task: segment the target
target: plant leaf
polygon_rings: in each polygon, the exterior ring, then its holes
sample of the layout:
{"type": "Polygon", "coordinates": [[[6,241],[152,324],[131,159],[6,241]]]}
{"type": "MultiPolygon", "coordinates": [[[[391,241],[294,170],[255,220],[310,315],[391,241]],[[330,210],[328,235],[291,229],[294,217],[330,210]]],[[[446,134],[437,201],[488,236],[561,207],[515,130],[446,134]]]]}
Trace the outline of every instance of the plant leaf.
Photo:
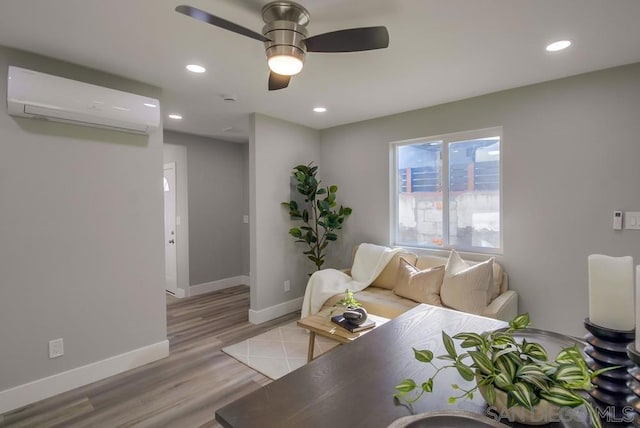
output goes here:
{"type": "Polygon", "coordinates": [[[451,337],[447,335],[443,330],[442,332],[442,338],[444,346],[449,356],[453,358],[457,358],[457,352],[456,352],[454,343],[451,337]]]}
{"type": "Polygon", "coordinates": [[[558,354],[555,359],[556,363],[574,363],[578,360],[583,360],[582,356],[578,348],[576,343],[576,345],[562,349],[558,354]]]}
{"type": "Polygon", "coordinates": [[[462,341],[461,346],[462,348],[477,347],[484,343],[484,339],[479,334],[475,333],[460,333],[452,337],[455,339],[462,341]]]}
{"type": "Polygon", "coordinates": [[[501,348],[507,346],[516,346],[516,341],[510,333],[502,332],[495,332],[490,339],[493,347],[501,348]]]}
{"type": "Polygon", "coordinates": [[[609,371],[619,369],[625,366],[612,366],[610,367],[602,368],[594,371],[591,373],[591,377],[592,379],[601,374],[609,371]]]}
{"type": "Polygon", "coordinates": [[[523,329],[528,327],[530,323],[530,318],[528,313],[524,313],[515,317],[513,320],[509,322],[509,325],[511,329],[516,330],[523,329]]]}
{"type": "Polygon", "coordinates": [[[302,233],[300,229],[298,228],[292,228],[289,230],[289,234],[294,237],[299,238],[302,236],[302,233]]]}
{"type": "Polygon", "coordinates": [[[498,352],[494,353],[492,358],[494,362],[498,360],[501,356],[511,353],[516,352],[518,352],[517,347],[514,346],[516,345],[508,345],[504,348],[499,350],[498,352]]]}
{"type": "Polygon", "coordinates": [[[414,355],[415,359],[421,362],[428,363],[432,361],[433,357],[433,352],[429,350],[418,350],[414,348],[413,347],[414,355]]]}
{"type": "Polygon", "coordinates": [[[501,372],[497,374],[496,375],[494,379],[494,384],[499,388],[505,391],[509,391],[512,389],[513,385],[512,381],[513,381],[506,372],[501,372]]]}
{"type": "Polygon", "coordinates": [[[583,403],[583,398],[571,391],[559,386],[551,386],[548,391],[540,391],[540,397],[548,401],[561,407],[567,406],[568,407],[575,407],[583,403]]]}
{"type": "Polygon", "coordinates": [[[395,389],[401,393],[403,395],[415,389],[417,387],[416,386],[415,382],[411,379],[404,379],[401,383],[395,386],[395,389]]]}
{"type": "Polygon", "coordinates": [[[456,361],[457,359],[452,357],[449,355],[441,355],[437,357],[439,360],[443,360],[456,361]]]}
{"type": "Polygon", "coordinates": [[[529,356],[537,360],[544,361],[548,361],[548,355],[546,351],[543,346],[537,343],[531,342],[533,343],[527,343],[523,347],[523,352],[529,356]]]}
{"type": "Polygon", "coordinates": [[[427,381],[422,384],[422,390],[426,392],[432,392],[433,390],[433,378],[429,378],[427,381]]]}
{"type": "Polygon", "coordinates": [[[591,376],[589,370],[586,366],[582,366],[573,364],[561,364],[557,369],[553,376],[561,385],[571,389],[591,390],[593,386],[591,382],[592,377],[591,376]]]}
{"type": "Polygon", "coordinates": [[[502,355],[495,360],[495,366],[500,373],[503,373],[508,376],[510,383],[515,379],[516,374],[518,367],[510,357],[509,355],[502,355]]]}
{"type": "Polygon", "coordinates": [[[527,376],[537,376],[543,378],[547,377],[539,366],[535,364],[525,364],[518,368],[516,373],[516,377],[527,376]]]}
{"type": "Polygon", "coordinates": [[[466,380],[467,381],[472,381],[474,378],[474,373],[472,369],[464,364],[460,362],[455,362],[455,366],[462,378],[466,380]]]}
{"type": "Polygon", "coordinates": [[[469,354],[473,361],[476,368],[480,370],[484,374],[491,375],[494,371],[494,366],[490,359],[484,353],[477,351],[469,351],[469,354]]]}
{"type": "Polygon", "coordinates": [[[548,390],[548,381],[549,379],[543,370],[536,364],[525,364],[519,368],[516,374],[516,377],[521,380],[529,383],[542,390],[548,390]]]}
{"type": "Polygon", "coordinates": [[[518,382],[513,385],[512,390],[507,393],[512,395],[517,404],[528,409],[532,409],[535,400],[535,396],[531,388],[527,383],[522,382],[518,382]]]}

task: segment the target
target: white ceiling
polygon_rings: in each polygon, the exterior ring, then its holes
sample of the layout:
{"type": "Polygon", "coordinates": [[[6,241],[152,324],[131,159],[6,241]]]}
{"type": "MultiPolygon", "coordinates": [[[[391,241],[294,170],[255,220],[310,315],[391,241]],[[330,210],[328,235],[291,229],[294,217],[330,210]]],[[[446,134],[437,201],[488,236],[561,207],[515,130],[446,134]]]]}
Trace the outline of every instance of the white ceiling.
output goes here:
{"type": "Polygon", "coordinates": [[[595,70],[640,61],[640,0],[299,0],[311,13],[309,35],[346,28],[385,25],[390,33],[390,48],[376,51],[342,54],[308,53],[303,73],[294,77],[288,89],[269,92],[267,86],[268,71],[262,43],[194,20],[174,11],[175,6],[186,3],[261,33],[263,23],[259,11],[268,0],[2,0],[0,7],[0,44],[76,63],[154,85],[163,88],[163,113],[178,112],[185,117],[180,123],[165,118],[165,128],[232,141],[248,141],[248,113],[256,112],[319,129],[349,123],[595,70]],[[574,43],[568,51],[547,54],[545,44],[560,39],[571,39],[574,43]],[[193,75],[183,68],[188,63],[199,63],[209,70],[203,75],[193,75]],[[323,105],[329,109],[324,115],[312,112],[313,106],[323,105]],[[237,102],[224,102],[223,95],[237,96],[237,102]]]}

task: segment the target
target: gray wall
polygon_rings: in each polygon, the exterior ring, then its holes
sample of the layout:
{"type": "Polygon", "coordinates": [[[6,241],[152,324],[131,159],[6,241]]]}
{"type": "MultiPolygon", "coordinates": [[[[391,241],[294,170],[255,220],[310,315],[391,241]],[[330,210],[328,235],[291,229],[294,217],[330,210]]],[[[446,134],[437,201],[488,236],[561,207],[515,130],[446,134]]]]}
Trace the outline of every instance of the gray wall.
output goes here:
{"type": "Polygon", "coordinates": [[[7,66],[15,65],[109,87],[160,98],[158,89],[65,63],[0,47],[0,133],[0,291],[0,391],[19,385],[166,340],[166,323],[164,286],[162,168],[162,134],[159,130],[148,137],[91,128],[12,117],[6,113],[7,66]],[[55,359],[48,359],[48,340],[64,338],[65,355],[55,359]]]}
{"type": "MultiPolygon", "coordinates": [[[[249,200],[250,196],[250,181],[249,158],[249,144],[243,144],[243,213],[241,214],[249,216],[250,210],[250,204],[249,200]]],[[[241,241],[242,247],[241,251],[242,267],[242,271],[245,275],[249,275],[250,271],[250,229],[249,224],[244,224],[242,230],[241,241]]]]}
{"type": "Polygon", "coordinates": [[[187,134],[164,131],[165,143],[187,146],[189,208],[189,274],[190,286],[242,275],[248,275],[243,260],[246,245],[242,242],[243,230],[248,229],[248,224],[242,224],[242,216],[247,213],[246,202],[243,197],[245,177],[246,144],[227,142],[187,134]]]}
{"type": "Polygon", "coordinates": [[[640,181],[640,64],[626,66],[506,91],[397,115],[335,128],[322,132],[321,164],[325,181],[339,184],[342,201],[354,209],[343,243],[342,259],[333,263],[348,264],[348,248],[361,241],[390,244],[389,203],[390,142],[454,132],[498,126],[504,126],[502,151],[503,165],[504,255],[498,257],[510,275],[511,287],[518,291],[521,312],[529,311],[535,326],[578,335],[583,335],[582,321],[588,314],[587,257],[591,252],[617,256],[630,255],[640,264],[640,231],[612,231],[612,210],[640,210],[640,192],[636,186],[640,181]]]}
{"type": "Polygon", "coordinates": [[[320,139],[319,132],[299,125],[257,114],[251,115],[249,151],[250,160],[251,246],[251,309],[257,311],[303,296],[308,272],[313,272],[314,265],[302,255],[302,248],[287,234],[292,225],[287,211],[281,206],[281,202],[290,200],[290,178],[293,167],[313,161],[317,166],[320,155],[320,139]],[[286,280],[291,280],[291,292],[284,292],[282,283],[286,280]]]}

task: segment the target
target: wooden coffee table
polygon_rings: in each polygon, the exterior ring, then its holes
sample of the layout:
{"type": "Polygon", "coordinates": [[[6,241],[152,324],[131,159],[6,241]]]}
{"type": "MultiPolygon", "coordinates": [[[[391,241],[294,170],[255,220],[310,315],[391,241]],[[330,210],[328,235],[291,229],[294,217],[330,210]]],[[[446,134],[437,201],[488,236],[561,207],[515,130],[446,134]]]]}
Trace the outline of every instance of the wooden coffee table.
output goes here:
{"type": "MultiPolygon", "coordinates": [[[[342,344],[348,343],[360,337],[389,321],[389,319],[371,314],[368,317],[376,322],[376,326],[372,328],[358,332],[353,333],[332,322],[330,318],[330,311],[326,310],[297,321],[297,325],[309,331],[308,357],[307,358],[308,363],[314,359],[314,350],[316,334],[336,341],[342,344]]],[[[336,312],[338,315],[340,312],[336,312]]]]}

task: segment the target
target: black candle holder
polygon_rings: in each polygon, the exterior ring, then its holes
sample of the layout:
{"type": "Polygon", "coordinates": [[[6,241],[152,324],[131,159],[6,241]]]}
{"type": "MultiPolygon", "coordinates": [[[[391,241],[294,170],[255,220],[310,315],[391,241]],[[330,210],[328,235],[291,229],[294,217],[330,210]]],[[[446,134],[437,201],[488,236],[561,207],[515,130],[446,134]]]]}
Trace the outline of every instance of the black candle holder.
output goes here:
{"type": "MultiPolygon", "coordinates": [[[[593,383],[598,387],[589,392],[595,403],[602,411],[608,413],[614,410],[616,419],[628,421],[629,415],[629,406],[633,407],[636,412],[640,413],[640,407],[635,407],[639,399],[635,394],[630,383],[634,378],[629,370],[634,368],[634,364],[628,354],[628,346],[633,344],[635,336],[635,330],[623,331],[605,328],[592,323],[587,317],[583,323],[589,333],[584,338],[588,344],[585,349],[587,356],[587,364],[593,370],[617,366],[623,367],[608,371],[594,378],[593,383]]],[[[638,371],[637,388],[640,393],[640,368],[638,371]]]]}
{"type": "Polygon", "coordinates": [[[632,342],[627,345],[626,351],[628,356],[634,365],[627,370],[631,378],[628,382],[628,387],[634,394],[633,398],[629,401],[628,405],[634,408],[636,415],[634,423],[635,426],[640,426],[640,351],[637,350],[634,342],[632,342]]]}

